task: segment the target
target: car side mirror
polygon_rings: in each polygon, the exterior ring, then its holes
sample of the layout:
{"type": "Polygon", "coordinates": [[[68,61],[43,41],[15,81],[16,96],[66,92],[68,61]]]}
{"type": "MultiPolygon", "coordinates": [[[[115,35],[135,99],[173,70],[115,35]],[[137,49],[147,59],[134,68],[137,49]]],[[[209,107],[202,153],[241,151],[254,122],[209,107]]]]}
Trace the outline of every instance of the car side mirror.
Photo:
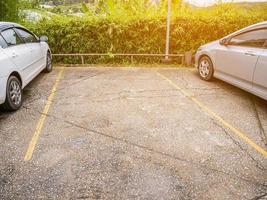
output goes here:
{"type": "Polygon", "coordinates": [[[48,37],[46,36],[40,36],[39,41],[42,42],[47,42],[48,41],[48,37]]]}
{"type": "Polygon", "coordinates": [[[220,40],[220,44],[224,46],[225,46],[229,45],[229,41],[231,41],[227,38],[224,38],[220,40]]]}

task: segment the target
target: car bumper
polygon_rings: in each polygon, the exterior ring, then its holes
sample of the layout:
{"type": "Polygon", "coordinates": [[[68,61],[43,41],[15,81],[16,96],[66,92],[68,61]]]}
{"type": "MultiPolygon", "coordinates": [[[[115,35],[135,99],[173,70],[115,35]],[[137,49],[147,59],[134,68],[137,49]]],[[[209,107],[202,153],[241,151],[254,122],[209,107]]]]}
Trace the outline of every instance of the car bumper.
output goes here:
{"type": "Polygon", "coordinates": [[[0,104],[3,104],[5,102],[6,94],[6,83],[7,81],[5,77],[1,78],[0,79],[0,104]]]}

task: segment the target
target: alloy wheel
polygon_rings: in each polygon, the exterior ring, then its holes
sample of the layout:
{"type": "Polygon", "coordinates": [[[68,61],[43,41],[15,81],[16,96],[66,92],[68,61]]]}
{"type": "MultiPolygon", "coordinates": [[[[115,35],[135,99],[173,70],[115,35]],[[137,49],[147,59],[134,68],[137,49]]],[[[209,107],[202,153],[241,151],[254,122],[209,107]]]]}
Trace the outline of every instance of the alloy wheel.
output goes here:
{"type": "Polygon", "coordinates": [[[202,77],[203,78],[207,78],[210,73],[210,64],[208,60],[205,59],[201,61],[199,67],[199,72],[202,77]]]}
{"type": "Polygon", "coordinates": [[[21,88],[18,82],[14,80],[12,81],[11,81],[9,89],[9,93],[11,102],[15,105],[18,106],[21,104],[22,95],[21,88]]]}

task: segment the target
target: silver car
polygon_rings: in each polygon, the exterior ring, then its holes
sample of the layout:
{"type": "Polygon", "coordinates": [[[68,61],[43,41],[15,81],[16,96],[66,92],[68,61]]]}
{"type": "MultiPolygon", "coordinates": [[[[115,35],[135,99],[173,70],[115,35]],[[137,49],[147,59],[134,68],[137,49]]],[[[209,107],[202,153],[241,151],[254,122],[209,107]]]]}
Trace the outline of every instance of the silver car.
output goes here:
{"type": "Polygon", "coordinates": [[[267,21],[261,23],[255,24],[233,33],[219,40],[207,44],[200,47],[197,51],[195,59],[196,59],[196,64],[200,77],[204,80],[209,81],[214,77],[220,79],[256,95],[266,100],[267,100],[267,21]]]}

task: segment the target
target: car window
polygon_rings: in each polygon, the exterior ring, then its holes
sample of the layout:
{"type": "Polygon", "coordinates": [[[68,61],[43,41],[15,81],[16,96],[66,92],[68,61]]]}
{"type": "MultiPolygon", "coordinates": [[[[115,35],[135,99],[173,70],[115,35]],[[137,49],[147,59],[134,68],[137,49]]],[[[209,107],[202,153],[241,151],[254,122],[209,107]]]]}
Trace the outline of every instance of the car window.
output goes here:
{"type": "Polygon", "coordinates": [[[0,46],[3,48],[9,47],[8,46],[6,42],[0,34],[0,46]]]}
{"type": "Polygon", "coordinates": [[[17,45],[23,43],[22,41],[13,29],[9,29],[4,31],[1,33],[2,36],[5,40],[8,46],[17,45]]]}
{"type": "Polygon", "coordinates": [[[24,41],[26,43],[32,43],[37,42],[37,40],[35,36],[27,31],[22,29],[16,29],[16,30],[21,37],[24,41]]]}
{"type": "Polygon", "coordinates": [[[238,35],[232,38],[230,42],[230,45],[246,46],[255,47],[263,48],[265,43],[267,39],[267,29],[261,29],[259,30],[252,31],[242,34],[238,35]]]}

